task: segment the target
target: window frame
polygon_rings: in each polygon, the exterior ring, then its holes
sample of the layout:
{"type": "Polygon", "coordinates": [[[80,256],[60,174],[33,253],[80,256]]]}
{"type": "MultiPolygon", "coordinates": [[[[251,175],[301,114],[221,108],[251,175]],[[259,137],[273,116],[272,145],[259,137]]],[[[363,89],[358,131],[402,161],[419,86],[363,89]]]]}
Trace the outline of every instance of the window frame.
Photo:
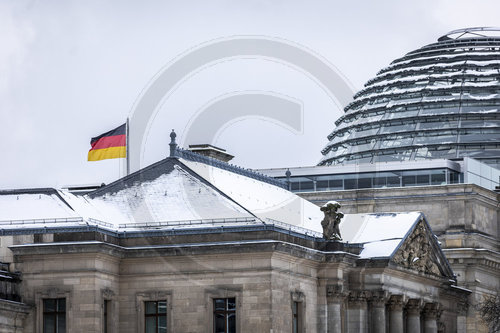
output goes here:
{"type": "Polygon", "coordinates": [[[166,326],[167,332],[173,332],[172,302],[172,291],[168,290],[167,291],[161,290],[157,290],[153,291],[140,292],[136,294],[137,318],[137,332],[146,333],[146,319],[145,303],[151,301],[155,302],[164,301],[166,302],[166,312],[167,324],[166,326]]]}
{"type": "Polygon", "coordinates": [[[35,293],[36,315],[36,320],[37,332],[43,333],[44,323],[44,299],[60,299],[64,298],[66,302],[65,315],[66,332],[72,332],[73,327],[71,321],[68,319],[72,318],[72,293],[68,290],[61,289],[54,287],[48,287],[36,290],[35,293]]]}
{"type": "Polygon", "coordinates": [[[67,331],[66,326],[67,321],[66,312],[67,306],[66,302],[66,298],[62,297],[63,298],[43,298],[42,301],[42,330],[43,333],[63,333],[59,332],[57,323],[61,315],[65,316],[64,317],[64,326],[65,328],[64,333],[67,331]],[[55,325],[53,332],[45,332],[45,323],[48,316],[53,317],[55,325]],[[47,311],[45,305],[47,301],[55,301],[54,307],[54,311],[47,311]],[[64,301],[64,311],[59,311],[59,302],[64,301]]]}
{"type": "Polygon", "coordinates": [[[224,327],[225,325],[224,333],[228,333],[228,319],[230,314],[234,314],[235,320],[235,326],[234,328],[236,332],[236,317],[237,319],[236,310],[236,298],[234,297],[230,297],[226,298],[212,298],[214,310],[213,311],[213,331],[215,331],[215,316],[218,314],[222,314],[224,317],[224,327]],[[215,308],[215,304],[217,300],[224,300],[225,306],[224,310],[218,310],[215,308]],[[228,304],[229,306],[229,300],[234,300],[234,309],[229,309],[228,304]]]}
{"type": "Polygon", "coordinates": [[[303,292],[299,291],[291,291],[290,296],[291,294],[290,301],[290,308],[292,316],[291,325],[292,325],[290,330],[292,333],[296,333],[293,331],[294,311],[294,305],[297,305],[297,333],[305,333],[306,322],[305,321],[305,313],[306,307],[305,296],[303,292]]]}
{"type": "Polygon", "coordinates": [[[219,286],[213,289],[205,289],[205,302],[206,308],[205,321],[208,325],[207,332],[214,332],[214,299],[223,298],[235,298],[236,332],[242,332],[241,325],[241,313],[242,293],[242,289],[237,286],[232,285],[230,286],[219,286]]]}

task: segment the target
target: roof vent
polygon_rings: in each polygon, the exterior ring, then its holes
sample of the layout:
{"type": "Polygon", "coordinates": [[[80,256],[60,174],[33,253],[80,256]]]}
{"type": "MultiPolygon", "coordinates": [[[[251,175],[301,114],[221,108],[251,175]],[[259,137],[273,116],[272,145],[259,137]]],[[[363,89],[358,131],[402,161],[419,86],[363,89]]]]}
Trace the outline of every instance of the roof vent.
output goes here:
{"type": "Polygon", "coordinates": [[[213,146],[209,144],[195,144],[193,145],[189,145],[189,150],[196,153],[212,158],[220,160],[224,162],[227,162],[234,158],[234,156],[227,153],[225,149],[220,148],[213,146]]]}

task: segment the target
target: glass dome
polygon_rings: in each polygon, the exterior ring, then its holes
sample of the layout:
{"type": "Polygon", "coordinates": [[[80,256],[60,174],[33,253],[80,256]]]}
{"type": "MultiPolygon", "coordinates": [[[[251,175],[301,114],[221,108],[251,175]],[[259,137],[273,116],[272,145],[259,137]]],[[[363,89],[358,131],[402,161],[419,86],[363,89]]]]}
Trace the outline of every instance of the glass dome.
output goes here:
{"type": "Polygon", "coordinates": [[[327,165],[434,159],[452,159],[470,156],[500,169],[500,28],[467,28],[453,31],[439,38],[438,42],[413,51],[394,61],[366,83],[364,88],[355,94],[353,102],[345,107],[345,114],[335,122],[336,127],[328,137],[329,142],[322,151],[323,157],[318,165],[327,165]]]}

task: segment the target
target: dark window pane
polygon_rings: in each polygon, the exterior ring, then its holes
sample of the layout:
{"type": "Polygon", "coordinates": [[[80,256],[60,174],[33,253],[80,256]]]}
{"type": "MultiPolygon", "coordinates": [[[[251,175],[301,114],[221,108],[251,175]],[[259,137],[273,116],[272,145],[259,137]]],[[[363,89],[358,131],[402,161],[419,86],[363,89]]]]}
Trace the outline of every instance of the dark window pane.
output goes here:
{"type": "Polygon", "coordinates": [[[167,301],[162,301],[158,302],[158,313],[166,313],[166,307],[167,309],[166,302],[167,301]]]}
{"type": "Polygon", "coordinates": [[[145,302],[145,313],[148,314],[155,314],[156,312],[156,302],[145,302]]]}
{"type": "Polygon", "coordinates": [[[55,319],[55,315],[51,314],[45,314],[44,317],[44,333],[51,333],[56,332],[55,327],[56,323],[55,319]]]}
{"type": "Polygon", "coordinates": [[[66,329],[66,324],[65,315],[64,313],[62,314],[58,314],[57,319],[57,333],[65,333],[66,329]]]}
{"type": "Polygon", "coordinates": [[[300,189],[303,190],[313,190],[314,186],[312,181],[307,181],[305,182],[300,182],[300,189]]]}
{"type": "Polygon", "coordinates": [[[234,313],[230,314],[228,314],[228,333],[235,333],[236,331],[236,317],[234,313]]]}
{"type": "Polygon", "coordinates": [[[222,314],[216,313],[214,316],[214,333],[226,333],[225,330],[225,318],[224,314],[222,314]]]}
{"type": "Polygon", "coordinates": [[[421,175],[417,175],[417,184],[420,185],[429,185],[429,175],[427,174],[423,174],[421,175]]]}
{"type": "Polygon", "coordinates": [[[214,302],[214,309],[217,310],[225,310],[226,308],[226,299],[215,299],[214,302]]]}
{"type": "Polygon", "coordinates": [[[145,318],[146,328],[146,333],[157,333],[156,321],[156,317],[152,316],[154,317],[147,317],[145,318]]]}
{"type": "Polygon", "coordinates": [[[344,181],[344,185],[345,189],[356,189],[357,187],[357,179],[345,179],[344,181]]]}
{"type": "Polygon", "coordinates": [[[442,173],[435,173],[431,174],[431,183],[432,185],[436,185],[445,184],[446,180],[446,176],[444,171],[440,172],[442,173]]]}
{"type": "Polygon", "coordinates": [[[165,315],[162,315],[158,317],[158,325],[159,325],[158,329],[158,333],[166,333],[167,331],[167,319],[165,315]]]}
{"type": "Polygon", "coordinates": [[[44,308],[44,312],[55,312],[56,308],[56,299],[44,299],[43,301],[44,305],[43,303],[44,308]]]}
{"type": "Polygon", "coordinates": [[[57,311],[60,312],[65,312],[66,308],[66,301],[63,297],[63,299],[58,299],[57,302],[57,311]]]}
{"type": "Polygon", "coordinates": [[[226,309],[231,310],[235,310],[236,307],[235,298],[229,298],[228,301],[228,308],[226,309]]]}
{"type": "Polygon", "coordinates": [[[359,178],[358,181],[358,188],[370,188],[372,187],[371,178],[359,178]]]}
{"type": "Polygon", "coordinates": [[[392,177],[387,177],[387,186],[390,187],[397,187],[401,186],[400,181],[400,177],[398,176],[390,176],[392,177]]]}

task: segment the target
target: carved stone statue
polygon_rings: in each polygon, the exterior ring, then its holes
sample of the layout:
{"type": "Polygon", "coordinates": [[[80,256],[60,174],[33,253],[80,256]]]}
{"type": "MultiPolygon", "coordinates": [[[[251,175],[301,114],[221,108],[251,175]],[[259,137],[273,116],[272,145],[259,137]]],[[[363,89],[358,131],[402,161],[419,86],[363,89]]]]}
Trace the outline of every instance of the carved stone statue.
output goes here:
{"type": "Polygon", "coordinates": [[[425,227],[424,226],[423,222],[419,222],[413,233],[408,238],[406,242],[395,255],[393,259],[394,262],[401,265],[406,268],[414,269],[420,272],[440,276],[440,271],[436,263],[436,258],[434,258],[425,227]]]}
{"type": "Polygon", "coordinates": [[[340,207],[339,203],[335,201],[329,201],[319,209],[324,212],[324,218],[321,223],[323,230],[323,237],[328,240],[342,240],[340,232],[339,225],[344,214],[337,211],[340,207]]]}

